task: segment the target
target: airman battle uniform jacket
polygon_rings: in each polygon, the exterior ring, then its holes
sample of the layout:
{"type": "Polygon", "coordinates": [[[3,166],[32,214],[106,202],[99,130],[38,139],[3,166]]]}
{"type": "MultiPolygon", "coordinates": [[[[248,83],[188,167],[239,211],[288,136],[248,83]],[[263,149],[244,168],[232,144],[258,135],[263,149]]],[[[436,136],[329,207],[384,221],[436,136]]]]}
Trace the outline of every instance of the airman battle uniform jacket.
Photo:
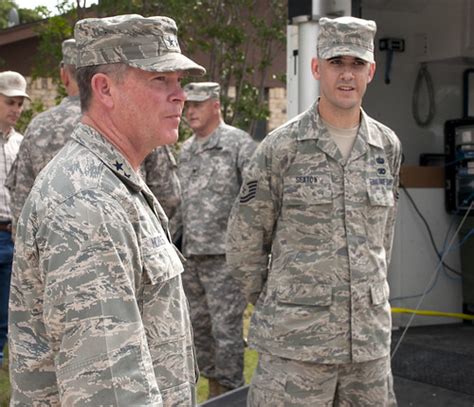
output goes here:
{"type": "Polygon", "coordinates": [[[72,139],[41,172],[25,204],[19,219],[11,287],[9,344],[12,387],[12,406],[55,405],[175,406],[194,405],[195,366],[191,330],[186,299],[181,283],[182,263],[170,240],[164,211],[145,183],[116,148],[91,127],[79,123],[72,135],[72,139]]]}
{"type": "Polygon", "coordinates": [[[310,109],[268,135],[257,149],[243,183],[239,199],[232,211],[227,234],[227,258],[250,301],[258,298],[252,319],[249,337],[251,345],[260,351],[287,358],[318,363],[346,363],[373,360],[389,354],[391,325],[387,271],[394,231],[401,151],[400,143],[393,131],[361,112],[361,122],[353,149],[346,163],[319,116],[316,102],[310,109]]]}

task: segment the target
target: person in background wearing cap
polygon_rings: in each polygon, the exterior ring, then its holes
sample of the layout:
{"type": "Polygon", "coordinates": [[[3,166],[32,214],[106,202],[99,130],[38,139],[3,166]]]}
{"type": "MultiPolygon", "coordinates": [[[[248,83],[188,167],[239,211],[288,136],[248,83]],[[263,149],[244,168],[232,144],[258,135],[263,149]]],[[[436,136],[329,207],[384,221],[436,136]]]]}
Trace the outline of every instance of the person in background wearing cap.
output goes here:
{"type": "Polygon", "coordinates": [[[243,385],[243,362],[244,344],[242,330],[242,318],[246,302],[225,261],[225,235],[229,213],[241,186],[243,175],[256,144],[246,132],[224,123],[221,113],[219,84],[212,82],[196,82],[185,85],[186,97],[185,117],[194,134],[182,145],[178,162],[178,170],[182,191],[181,215],[182,229],[182,250],[187,260],[183,283],[190,305],[198,364],[201,373],[209,379],[209,396],[213,397],[243,385]]]}
{"type": "Polygon", "coordinates": [[[33,185],[37,175],[54,156],[69,138],[75,126],[80,120],[81,115],[78,86],[75,77],[75,69],[77,53],[75,39],[69,39],[62,42],[62,50],[63,58],[60,68],[60,77],[68,96],[63,99],[59,105],[37,115],[29,124],[27,128],[17,156],[7,177],[6,185],[10,192],[11,200],[10,204],[12,215],[12,228],[15,232],[17,222],[24,203],[33,185]]]}
{"type": "Polygon", "coordinates": [[[22,112],[25,98],[29,98],[26,89],[27,84],[25,79],[21,74],[11,71],[0,72],[0,368],[3,363],[3,349],[7,342],[8,326],[8,304],[14,247],[12,238],[11,227],[12,214],[10,208],[10,196],[5,184],[6,176],[14,161],[23,137],[20,133],[16,132],[14,128],[22,112]]]}
{"type": "Polygon", "coordinates": [[[229,222],[227,238],[227,258],[250,301],[256,303],[249,334],[250,345],[260,352],[259,363],[252,381],[248,398],[248,406],[395,406],[390,363],[391,320],[387,271],[391,251],[397,203],[401,145],[393,131],[368,116],[361,108],[362,99],[375,71],[373,44],[376,22],[350,17],[321,18],[316,57],[311,62],[313,77],[320,82],[320,97],[309,109],[271,133],[261,143],[254,156],[229,222]]]}
{"type": "MultiPolygon", "coordinates": [[[[60,68],[60,77],[68,96],[63,99],[59,105],[37,115],[30,123],[26,131],[16,159],[7,178],[6,185],[10,192],[10,205],[12,213],[12,225],[13,235],[22,208],[38,174],[65,144],[69,139],[75,127],[81,119],[81,111],[78,85],[75,77],[77,54],[76,43],[74,39],[68,39],[62,42],[62,52],[63,58],[60,68]]],[[[141,165],[141,172],[148,186],[160,202],[168,217],[174,214],[180,202],[180,190],[176,162],[168,146],[159,146],[148,155],[141,165]]]]}
{"type": "Polygon", "coordinates": [[[75,35],[78,52],[76,71],[83,117],[71,136],[71,141],[55,156],[38,176],[22,210],[17,226],[16,247],[12,277],[10,309],[10,375],[12,387],[11,406],[53,405],[74,406],[191,406],[195,405],[196,372],[190,319],[181,279],[183,269],[179,255],[170,241],[167,218],[161,206],[138,173],[141,162],[156,146],[176,143],[185,94],[180,83],[185,74],[202,75],[206,70],[180,53],[175,22],[171,18],[124,15],[115,17],[86,19],[76,22],[75,35]]]}

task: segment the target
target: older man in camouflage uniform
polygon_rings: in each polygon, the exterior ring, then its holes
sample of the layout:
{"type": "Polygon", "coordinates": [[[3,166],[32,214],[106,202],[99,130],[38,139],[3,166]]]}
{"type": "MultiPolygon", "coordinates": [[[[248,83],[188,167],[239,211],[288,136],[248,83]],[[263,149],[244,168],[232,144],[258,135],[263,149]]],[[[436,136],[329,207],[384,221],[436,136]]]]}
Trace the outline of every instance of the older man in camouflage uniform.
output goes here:
{"type": "MultiPolygon", "coordinates": [[[[77,54],[75,39],[68,39],[62,42],[62,53],[63,57],[60,70],[60,77],[68,96],[63,99],[59,105],[41,113],[32,120],[27,129],[16,159],[8,176],[6,184],[10,191],[13,230],[14,231],[22,208],[38,174],[66,143],[69,139],[75,126],[79,123],[81,116],[81,111],[78,86],[75,77],[77,54]]],[[[174,214],[180,202],[180,192],[176,162],[168,146],[160,146],[148,155],[141,166],[141,171],[148,186],[158,199],[168,217],[174,214]]]]}
{"type": "Polygon", "coordinates": [[[182,250],[187,259],[183,282],[190,304],[199,368],[203,375],[209,378],[209,393],[211,397],[243,385],[243,358],[244,344],[242,334],[242,317],[246,303],[225,262],[225,235],[228,217],[233,203],[239,192],[243,174],[256,145],[247,133],[223,122],[220,109],[220,85],[213,82],[189,83],[185,88],[187,98],[185,116],[195,134],[183,144],[178,161],[178,170],[182,191],[182,250]]]}
{"type": "Polygon", "coordinates": [[[176,142],[185,95],[180,83],[185,74],[204,74],[203,68],[180,53],[175,22],[169,18],[126,15],[107,18],[80,20],[74,28],[78,47],[77,74],[83,117],[71,136],[71,140],[53,159],[38,177],[21,213],[18,224],[10,307],[10,360],[13,406],[53,405],[190,406],[195,404],[195,386],[196,378],[190,319],[181,279],[183,269],[178,253],[170,242],[166,214],[138,173],[139,165],[155,147],[176,142]]]}
{"type": "Polygon", "coordinates": [[[391,320],[387,274],[394,230],[401,151],[400,143],[393,131],[368,116],[361,108],[363,95],[375,72],[373,41],[376,29],[375,22],[351,17],[335,19],[321,18],[317,49],[319,57],[312,60],[313,77],[320,81],[320,98],[308,110],[270,134],[258,148],[229,221],[227,247],[228,261],[234,268],[248,298],[256,303],[250,334],[251,345],[260,352],[260,360],[249,391],[248,406],[395,406],[389,356],[390,348],[391,320]]]}

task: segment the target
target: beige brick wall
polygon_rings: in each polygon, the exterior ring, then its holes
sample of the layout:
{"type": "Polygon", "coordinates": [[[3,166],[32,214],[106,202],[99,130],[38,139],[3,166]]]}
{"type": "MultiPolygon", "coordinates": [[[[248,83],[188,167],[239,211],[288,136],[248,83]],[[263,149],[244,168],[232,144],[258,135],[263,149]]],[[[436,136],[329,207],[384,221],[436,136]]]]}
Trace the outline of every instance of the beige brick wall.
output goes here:
{"type": "Polygon", "coordinates": [[[268,121],[268,130],[271,131],[281,125],[287,121],[287,107],[286,92],[286,88],[271,88],[269,91],[269,103],[270,117],[268,121]]]}
{"type": "Polygon", "coordinates": [[[51,78],[38,78],[34,80],[30,77],[26,77],[28,83],[27,92],[30,96],[33,101],[41,101],[43,104],[45,109],[47,109],[55,105],[56,105],[55,99],[57,94],[57,87],[51,78]]]}

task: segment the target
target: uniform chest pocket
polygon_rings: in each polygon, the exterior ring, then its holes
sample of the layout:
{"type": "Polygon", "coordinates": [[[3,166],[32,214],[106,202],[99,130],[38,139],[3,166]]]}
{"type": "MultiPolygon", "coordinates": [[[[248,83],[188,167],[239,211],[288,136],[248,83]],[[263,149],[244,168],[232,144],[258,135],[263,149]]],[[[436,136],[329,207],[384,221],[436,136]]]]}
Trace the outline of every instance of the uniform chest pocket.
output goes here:
{"type": "Polygon", "coordinates": [[[384,178],[382,179],[369,179],[368,186],[368,196],[371,207],[372,206],[394,207],[393,179],[384,178]]]}
{"type": "Polygon", "coordinates": [[[145,244],[143,251],[143,266],[146,274],[150,280],[151,284],[157,284],[170,279],[182,273],[183,271],[183,266],[175,248],[172,244],[167,243],[157,247],[149,246],[145,244]]]}
{"type": "Polygon", "coordinates": [[[297,206],[320,205],[328,205],[332,204],[333,198],[332,185],[330,176],[326,175],[294,175],[296,176],[285,177],[284,183],[283,202],[283,206],[297,206]]]}
{"type": "Polygon", "coordinates": [[[316,244],[322,250],[330,250],[332,244],[333,228],[332,221],[334,208],[333,199],[333,191],[330,176],[321,175],[301,176],[296,176],[288,177],[284,180],[283,203],[281,210],[281,219],[280,226],[287,234],[290,241],[304,240],[310,243],[313,248],[316,244]]]}
{"type": "Polygon", "coordinates": [[[211,172],[208,177],[207,188],[215,192],[222,193],[226,192],[237,183],[236,173],[236,164],[232,153],[229,149],[219,147],[209,150],[209,157],[203,161],[203,165],[210,167],[211,172]]]}

